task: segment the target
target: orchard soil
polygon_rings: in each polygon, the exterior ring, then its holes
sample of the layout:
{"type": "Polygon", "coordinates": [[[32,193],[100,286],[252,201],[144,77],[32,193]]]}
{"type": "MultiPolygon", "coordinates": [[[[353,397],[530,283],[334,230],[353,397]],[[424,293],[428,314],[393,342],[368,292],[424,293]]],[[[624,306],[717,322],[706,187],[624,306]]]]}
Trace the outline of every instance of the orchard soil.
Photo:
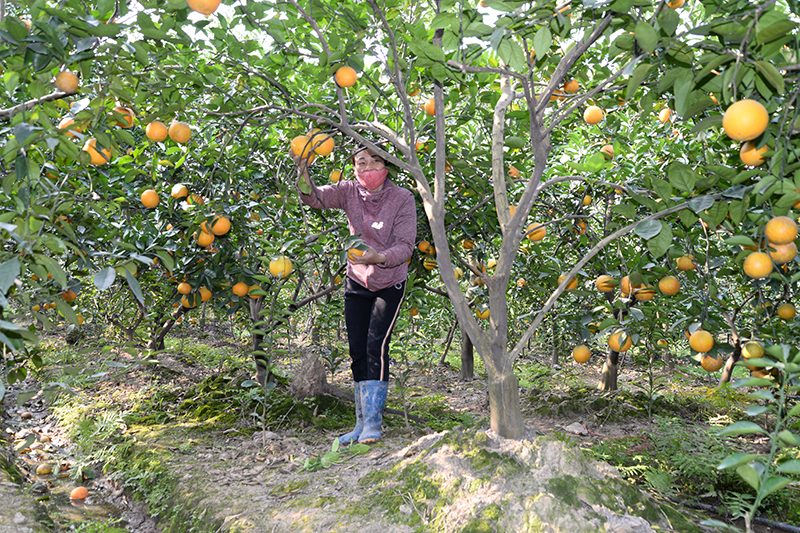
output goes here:
{"type": "MultiPolygon", "coordinates": [[[[287,531],[306,513],[320,524],[320,508],[310,504],[305,510],[301,502],[322,499],[358,502],[364,492],[358,482],[371,472],[390,467],[420,439],[437,431],[429,425],[406,421],[399,415],[386,416],[384,439],[364,454],[348,454],[343,447],[333,464],[320,463],[320,458],[332,450],[333,439],[349,427],[327,428],[317,402],[312,424],[289,416],[260,425],[242,406],[229,405],[227,411],[235,411],[234,423],[207,423],[143,424],[120,428],[139,443],[162,450],[162,460],[178,483],[202,483],[215,498],[203,500],[185,492],[186,515],[198,522],[198,510],[209,509],[209,519],[223,531],[246,531],[254,516],[271,515],[277,531],[287,531]]],[[[565,352],[562,365],[522,382],[522,405],[530,435],[553,435],[583,449],[599,441],[649,436],[658,430],[645,416],[620,417],[586,408],[587,404],[614,396],[596,391],[603,359],[596,352],[589,363],[578,367],[565,352]],[[574,390],[576,378],[584,383],[584,398],[576,402],[568,391],[560,391],[557,382],[568,380],[574,390]],[[547,391],[545,399],[531,390],[538,385],[547,391]],[[543,398],[550,407],[540,408],[543,398]]],[[[30,376],[28,381],[8,392],[0,421],[7,436],[14,435],[16,444],[30,434],[37,438],[33,445],[18,452],[17,465],[24,481],[23,492],[35,495],[47,486],[56,500],[66,501],[64,495],[76,478],[37,475],[36,466],[43,460],[68,466],[87,460],[74,454],[68,428],[53,413],[51,404],[40,397],[24,405],[15,405],[16,393],[35,384],[30,376]]],[[[126,411],[133,407],[141,390],[168,383],[174,389],[189,391],[220,374],[220,369],[204,366],[174,347],[157,355],[158,364],[137,368],[110,379],[96,381],[77,390],[81,403],[126,411]]],[[[488,426],[489,408],[485,377],[478,376],[472,381],[459,381],[458,370],[447,364],[415,370],[405,391],[408,403],[436,397],[450,417],[463,417],[481,427],[488,426]]],[[[113,464],[104,476],[97,464],[98,478],[84,481],[91,493],[84,506],[112,506],[107,516],[120,515],[127,530],[139,533],[174,531],[163,521],[151,517],[141,495],[125,489],[125,472],[114,472],[113,464]]],[[[247,344],[234,345],[217,334],[205,335],[187,328],[174,333],[216,349],[215,343],[236,350],[241,370],[230,381],[246,381],[251,362],[243,355],[247,344]]],[[[300,339],[284,359],[276,362],[279,371],[289,376],[310,347],[300,339]]],[[[629,362],[620,371],[619,390],[635,390],[647,377],[629,362]]],[[[415,531],[402,523],[392,530],[364,520],[361,530],[388,533],[415,531]]],[[[113,356],[117,363],[129,363],[146,354],[120,350],[113,356]]],[[[347,391],[350,380],[346,364],[336,375],[333,384],[347,391]]],[[[400,506],[402,513],[428,515],[432,509],[417,509],[411,500],[400,506]]],[[[396,383],[391,382],[390,407],[402,409],[396,383]]],[[[701,387],[714,386],[700,377],[686,374],[681,378],[701,387]]],[[[44,341],[53,350],[63,348],[63,339],[57,334],[44,341]]],[[[345,411],[352,411],[352,404],[341,400],[329,400],[345,411]]],[[[175,409],[186,398],[161,406],[165,410],[175,409]]],[[[68,531],[70,526],[55,520],[55,531],[68,531]]],[[[419,415],[434,421],[436,409],[419,415]]],[[[0,495],[9,490],[9,483],[0,483],[0,495]]],[[[0,446],[11,447],[12,443],[0,441],[0,446]]],[[[84,349],[93,342],[86,339],[84,349]]]]}

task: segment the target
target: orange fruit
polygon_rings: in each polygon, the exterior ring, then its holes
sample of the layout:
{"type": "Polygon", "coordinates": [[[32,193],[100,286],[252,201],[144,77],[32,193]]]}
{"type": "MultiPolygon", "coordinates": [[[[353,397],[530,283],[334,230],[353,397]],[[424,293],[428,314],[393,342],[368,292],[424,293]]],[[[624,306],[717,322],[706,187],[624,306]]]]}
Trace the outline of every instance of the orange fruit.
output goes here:
{"type": "Polygon", "coordinates": [[[797,254],[797,247],[793,240],[786,244],[770,244],[770,247],[774,249],[769,251],[769,254],[775,264],[780,265],[790,262],[797,254]]]}
{"type": "Polygon", "coordinates": [[[221,236],[226,234],[230,231],[231,227],[231,221],[226,217],[221,215],[213,218],[211,222],[211,233],[217,236],[221,236]]]}
{"type": "Polygon", "coordinates": [[[585,233],[587,228],[587,223],[583,220],[578,220],[575,224],[574,228],[573,228],[576,233],[580,235],[585,233]]]}
{"type": "Polygon", "coordinates": [[[457,280],[461,278],[463,275],[463,270],[459,267],[455,267],[454,269],[454,273],[455,277],[457,280]]]}
{"type": "Polygon", "coordinates": [[[673,276],[666,276],[660,280],[658,286],[659,290],[664,294],[669,295],[674,295],[678,293],[680,289],[680,283],[678,279],[673,276]]]}
{"type": "Polygon", "coordinates": [[[337,84],[338,85],[343,88],[347,88],[353,86],[356,82],[358,77],[356,71],[352,68],[348,66],[341,66],[336,72],[334,77],[337,84]]]}
{"type": "Polygon", "coordinates": [[[610,348],[614,351],[619,352],[624,352],[628,350],[632,347],[633,343],[631,337],[623,330],[618,330],[611,334],[608,340],[608,344],[610,348]],[[622,341],[622,344],[619,342],[622,341]]]}
{"type": "Polygon", "coordinates": [[[588,347],[584,345],[579,345],[574,348],[572,352],[573,358],[577,363],[583,363],[588,362],[591,356],[591,353],[588,347]]]}
{"type": "Polygon", "coordinates": [[[77,76],[71,72],[66,70],[58,73],[55,79],[56,88],[60,91],[71,94],[77,92],[79,86],[79,82],[77,76]]]}
{"type": "Polygon", "coordinates": [[[658,345],[656,346],[666,347],[670,346],[669,345],[667,340],[665,339],[659,339],[656,344],[658,345]]]}
{"type": "Polygon", "coordinates": [[[201,230],[195,234],[196,241],[198,245],[203,247],[211,245],[215,241],[215,236],[212,234],[201,230]]]}
{"type": "Polygon", "coordinates": [[[300,135],[292,139],[291,143],[291,147],[293,154],[302,158],[309,158],[312,154],[312,145],[308,136],[304,135],[300,135]]]}
{"type": "Polygon", "coordinates": [[[689,343],[692,349],[698,352],[705,353],[711,350],[714,345],[714,340],[712,335],[707,331],[698,329],[689,337],[689,343]]]}
{"type": "Polygon", "coordinates": [[[743,141],[750,141],[760,136],[767,128],[769,121],[769,115],[765,107],[760,103],[754,100],[749,99],[746,99],[733,103],[726,111],[723,118],[723,128],[728,136],[734,140],[743,141]]]}
{"type": "Polygon", "coordinates": [[[237,296],[242,297],[246,295],[249,291],[249,287],[246,283],[242,282],[237,282],[239,283],[234,284],[232,288],[232,292],[237,296]]]}
{"type": "Polygon", "coordinates": [[[696,269],[696,265],[694,262],[694,257],[691,255],[684,255],[686,256],[679,257],[676,261],[677,268],[682,271],[688,271],[696,269]]]}
{"type": "Polygon", "coordinates": [[[630,276],[625,275],[621,280],[619,286],[621,292],[623,296],[628,296],[631,292],[630,276]]]}
{"type": "Polygon", "coordinates": [[[431,270],[435,268],[437,263],[435,259],[429,256],[426,256],[423,261],[423,267],[428,270],[431,270]]]}
{"type": "Polygon", "coordinates": [[[330,181],[335,184],[339,182],[340,181],[342,172],[338,169],[335,169],[330,172],[329,177],[330,181]]]}
{"type": "Polygon", "coordinates": [[[148,139],[153,142],[161,142],[165,140],[168,136],[168,131],[166,126],[162,122],[158,121],[153,121],[148,124],[145,129],[145,133],[148,139]]]}
{"type": "Polygon", "coordinates": [[[198,290],[201,296],[201,301],[205,302],[209,300],[212,296],[212,292],[206,287],[202,287],[198,290]]]}
{"type": "Polygon", "coordinates": [[[722,358],[716,358],[711,356],[705,353],[701,358],[700,362],[703,369],[709,372],[715,372],[719,370],[723,366],[723,362],[722,358]]]}
{"type": "Polygon", "coordinates": [[[365,251],[355,248],[351,248],[349,249],[348,250],[348,258],[352,260],[353,260],[357,257],[359,257],[363,256],[364,252],[365,251]]]}
{"type": "Polygon", "coordinates": [[[143,205],[147,208],[155,208],[159,203],[160,199],[158,194],[155,190],[151,189],[147,189],[142,193],[140,198],[143,205]]]}
{"type": "Polygon", "coordinates": [[[508,171],[509,175],[512,179],[518,179],[520,176],[520,172],[514,165],[510,166],[508,171]]]}
{"type": "Polygon", "coordinates": [[[434,248],[431,244],[431,243],[425,240],[419,243],[418,247],[421,252],[428,254],[433,254],[434,252],[434,248]]]}
{"type": "Polygon", "coordinates": [[[767,223],[765,229],[765,234],[768,240],[771,245],[780,244],[786,244],[793,241],[797,237],[798,231],[798,227],[794,220],[787,216],[780,216],[770,219],[767,223]]]}
{"type": "Polygon", "coordinates": [[[586,108],[583,114],[583,118],[586,123],[591,124],[596,124],[602,121],[604,114],[603,110],[597,106],[593,105],[586,108]]]}
{"type": "Polygon", "coordinates": [[[769,148],[766,144],[757,150],[753,141],[747,141],[740,147],[740,158],[745,165],[752,166],[759,166],[765,162],[765,158],[761,155],[769,150],[769,148]]]}
{"type": "Polygon", "coordinates": [[[70,117],[64,117],[59,123],[57,127],[60,130],[68,130],[64,133],[68,136],[73,138],[77,137],[76,133],[83,133],[83,129],[80,125],[75,125],[74,119],[70,117]]]}
{"type": "Polygon", "coordinates": [[[609,144],[607,144],[602,147],[600,151],[604,156],[607,161],[608,161],[612,160],[615,154],[614,151],[613,145],[609,144]]]}
{"type": "Polygon", "coordinates": [[[88,496],[88,491],[85,487],[81,486],[73,489],[70,493],[70,499],[77,500],[85,500],[88,496]]]}
{"type": "Polygon", "coordinates": [[[483,319],[488,319],[490,316],[490,310],[488,306],[484,304],[483,304],[476,309],[476,314],[478,318],[483,319]]]}
{"type": "Polygon", "coordinates": [[[545,237],[546,233],[546,227],[540,224],[536,223],[531,223],[527,228],[527,238],[530,240],[535,242],[540,241],[545,237]]]}
{"type": "Polygon", "coordinates": [[[419,311],[418,308],[414,307],[413,309],[412,307],[409,311],[410,316],[415,317],[419,315],[419,311]]]}
{"type": "Polygon", "coordinates": [[[310,141],[314,152],[318,155],[323,157],[328,155],[333,151],[335,144],[333,137],[325,133],[319,133],[315,132],[310,137],[310,141]]]}
{"type": "Polygon", "coordinates": [[[572,79],[572,80],[566,83],[563,87],[563,91],[566,93],[570,94],[574,94],[578,92],[579,88],[579,84],[576,79],[572,79]]]}
{"type": "Polygon", "coordinates": [[[777,313],[779,317],[785,320],[791,320],[796,314],[796,310],[794,305],[790,303],[784,303],[779,305],[777,309],[777,313]]]}
{"type": "Polygon", "coordinates": [[[261,295],[255,293],[262,290],[261,286],[257,284],[255,284],[248,287],[248,296],[252,299],[258,299],[261,295]]]}
{"type": "Polygon", "coordinates": [[[670,108],[666,107],[659,112],[659,116],[658,116],[660,123],[664,123],[671,119],[670,118],[672,114],[672,112],[670,108]]]}
{"type": "Polygon", "coordinates": [[[655,290],[651,286],[647,286],[641,285],[634,290],[634,296],[637,300],[642,301],[648,301],[654,298],[655,294],[655,290]]]}
{"type": "Polygon", "coordinates": [[[523,288],[526,286],[527,286],[527,281],[523,278],[519,278],[516,283],[518,287],[523,288]]]}
{"type": "Polygon", "coordinates": [[[591,205],[592,201],[592,197],[589,195],[585,195],[582,201],[582,205],[584,206],[588,206],[591,205]]]}
{"type": "Polygon", "coordinates": [[[434,98],[431,98],[425,103],[424,108],[425,112],[429,115],[434,116],[435,114],[435,105],[434,98]]]}
{"type": "Polygon", "coordinates": [[[279,256],[271,261],[269,264],[270,273],[275,277],[280,278],[286,278],[291,274],[293,267],[291,260],[286,256],[279,256]]]}
{"type": "MultiPolygon", "coordinates": [[[[566,290],[572,290],[577,288],[578,282],[577,278],[573,277],[569,281],[566,286],[566,290]]],[[[560,286],[564,281],[567,277],[567,273],[562,273],[558,278],[558,285],[560,286]]]]}
{"type": "Polygon", "coordinates": [[[93,138],[89,138],[85,143],[82,150],[90,154],[90,163],[97,166],[104,165],[110,161],[111,157],[111,150],[101,148],[98,152],[97,145],[97,139],[93,138]]]}
{"type": "Polygon", "coordinates": [[[193,10],[204,15],[209,15],[215,12],[219,6],[222,0],[187,0],[187,5],[193,10]]]}
{"type": "Polygon", "coordinates": [[[190,299],[187,295],[183,295],[185,296],[182,296],[180,302],[183,307],[188,308],[193,308],[196,306],[196,302],[195,298],[190,299]]]}
{"type": "MultiPolygon", "coordinates": [[[[762,358],[764,354],[764,348],[758,341],[752,340],[745,343],[742,347],[741,352],[742,356],[745,360],[762,358]]],[[[748,369],[752,370],[756,370],[760,367],[746,365],[748,369]]]]}
{"type": "Polygon", "coordinates": [[[744,262],[743,267],[745,274],[754,279],[760,279],[768,276],[773,271],[773,263],[771,258],[767,253],[761,252],[753,252],[748,255],[744,262]]]}
{"type": "Polygon", "coordinates": [[[471,239],[467,238],[462,241],[462,247],[465,249],[469,250],[473,248],[474,246],[474,241],[471,239]]]}
{"type": "Polygon", "coordinates": [[[171,193],[172,198],[177,199],[183,198],[188,196],[189,194],[188,188],[184,184],[178,183],[172,186],[171,193]]]}
{"type": "Polygon", "coordinates": [[[609,282],[615,282],[614,278],[608,275],[601,275],[596,279],[595,283],[598,290],[604,293],[611,292],[615,289],[615,284],[609,282]]]}
{"type": "Polygon", "coordinates": [[[685,0],[672,0],[668,2],[667,3],[668,7],[675,9],[679,8],[683,6],[685,2],[685,0]]]}
{"type": "Polygon", "coordinates": [[[67,302],[72,302],[77,299],[77,294],[74,290],[70,289],[61,294],[62,298],[62,299],[66,301],[67,302]]]}
{"type": "Polygon", "coordinates": [[[183,283],[179,283],[177,287],[177,291],[181,294],[186,295],[192,292],[192,288],[190,284],[186,282],[181,282],[183,283]]]}
{"type": "Polygon", "coordinates": [[[172,123],[169,127],[168,132],[170,139],[178,143],[182,144],[187,143],[191,136],[191,130],[189,126],[184,122],[177,121],[172,123]]]}
{"type": "Polygon", "coordinates": [[[118,106],[113,108],[114,112],[122,116],[121,120],[114,118],[112,118],[111,124],[121,127],[126,129],[132,127],[134,122],[135,112],[129,107],[118,106]]]}

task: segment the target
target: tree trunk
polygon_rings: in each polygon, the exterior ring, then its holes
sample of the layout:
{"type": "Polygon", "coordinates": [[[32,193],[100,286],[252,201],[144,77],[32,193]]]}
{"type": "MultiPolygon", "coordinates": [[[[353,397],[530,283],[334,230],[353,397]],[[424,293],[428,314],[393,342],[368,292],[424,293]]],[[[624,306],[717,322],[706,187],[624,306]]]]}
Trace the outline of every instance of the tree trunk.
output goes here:
{"type": "Polygon", "coordinates": [[[176,322],[176,320],[185,314],[188,310],[187,308],[181,305],[169,319],[165,321],[159,329],[155,333],[146,346],[147,349],[154,350],[165,350],[165,344],[164,339],[176,322]]]}
{"type": "Polygon", "coordinates": [[[474,379],[474,348],[471,340],[462,327],[461,332],[461,363],[460,380],[467,381],[474,379]]]}
{"type": "Polygon", "coordinates": [[[615,391],[618,387],[617,383],[618,373],[618,369],[619,353],[613,350],[609,349],[608,354],[603,366],[601,380],[599,388],[604,391],[615,391]]]}
{"type": "Polygon", "coordinates": [[[494,375],[490,372],[488,383],[490,411],[490,423],[491,429],[507,439],[520,439],[525,436],[526,430],[522,416],[520,405],[518,380],[514,374],[512,368],[505,375],[494,375]]]}
{"type": "MultiPolygon", "coordinates": [[[[251,334],[251,352],[254,358],[256,366],[256,380],[260,386],[265,387],[268,380],[269,368],[269,361],[268,357],[264,352],[262,345],[263,341],[263,335],[254,331],[251,334]]],[[[250,317],[253,324],[257,323],[261,319],[260,314],[263,306],[264,296],[254,299],[250,299],[249,303],[250,311],[250,317]]]]}
{"type": "Polygon", "coordinates": [[[742,347],[740,342],[737,340],[733,352],[726,362],[719,383],[721,385],[725,383],[729,383],[731,379],[735,363],[741,358],[742,347]]]}
{"type": "Polygon", "coordinates": [[[556,320],[554,316],[551,323],[551,333],[552,337],[551,352],[551,366],[555,367],[558,363],[559,358],[558,347],[556,332],[556,320]]]}
{"type": "Polygon", "coordinates": [[[201,316],[199,322],[199,327],[201,331],[205,330],[206,320],[207,305],[207,301],[202,302],[201,312],[201,316]]]}

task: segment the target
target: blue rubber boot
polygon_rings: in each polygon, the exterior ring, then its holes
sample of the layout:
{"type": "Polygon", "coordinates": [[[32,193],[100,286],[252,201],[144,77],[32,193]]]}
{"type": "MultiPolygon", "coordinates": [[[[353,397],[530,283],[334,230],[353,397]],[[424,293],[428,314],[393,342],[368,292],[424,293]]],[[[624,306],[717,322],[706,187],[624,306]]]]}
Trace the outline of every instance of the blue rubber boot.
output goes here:
{"type": "Polygon", "coordinates": [[[361,382],[361,396],[364,424],[363,430],[359,438],[359,443],[369,444],[373,443],[380,439],[383,415],[388,393],[388,381],[369,380],[361,382]]]}
{"type": "Polygon", "coordinates": [[[356,442],[359,438],[362,432],[364,424],[363,417],[363,411],[361,401],[361,382],[354,382],[354,393],[356,416],[356,426],[352,431],[338,438],[341,444],[350,444],[356,442]]]}

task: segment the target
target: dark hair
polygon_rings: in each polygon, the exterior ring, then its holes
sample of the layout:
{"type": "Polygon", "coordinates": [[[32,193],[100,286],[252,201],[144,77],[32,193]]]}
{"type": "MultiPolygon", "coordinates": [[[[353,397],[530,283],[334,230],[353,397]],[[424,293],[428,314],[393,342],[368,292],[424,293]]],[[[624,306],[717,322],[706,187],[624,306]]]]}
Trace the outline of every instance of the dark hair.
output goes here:
{"type": "MultiPolygon", "coordinates": [[[[351,163],[355,165],[355,159],[358,154],[362,152],[368,150],[372,150],[368,146],[362,145],[358,145],[353,153],[350,158],[351,163]]],[[[385,144],[380,142],[376,142],[375,145],[385,151],[388,151],[385,144]]],[[[385,158],[377,154],[373,154],[383,160],[384,164],[388,165],[389,163],[385,158]]]]}

